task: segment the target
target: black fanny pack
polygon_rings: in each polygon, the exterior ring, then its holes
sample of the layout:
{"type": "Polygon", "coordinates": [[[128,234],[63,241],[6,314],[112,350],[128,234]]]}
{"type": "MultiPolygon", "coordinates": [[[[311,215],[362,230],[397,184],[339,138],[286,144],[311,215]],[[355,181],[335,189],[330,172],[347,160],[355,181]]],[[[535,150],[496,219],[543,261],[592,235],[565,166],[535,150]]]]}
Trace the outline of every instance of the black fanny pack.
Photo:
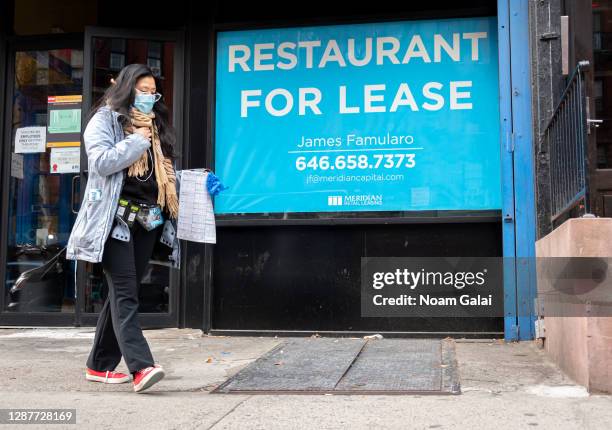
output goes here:
{"type": "Polygon", "coordinates": [[[149,231],[150,231],[164,223],[161,207],[156,204],[152,205],[134,202],[124,198],[120,197],[117,208],[116,217],[124,220],[130,229],[136,221],[144,228],[149,231]]]}

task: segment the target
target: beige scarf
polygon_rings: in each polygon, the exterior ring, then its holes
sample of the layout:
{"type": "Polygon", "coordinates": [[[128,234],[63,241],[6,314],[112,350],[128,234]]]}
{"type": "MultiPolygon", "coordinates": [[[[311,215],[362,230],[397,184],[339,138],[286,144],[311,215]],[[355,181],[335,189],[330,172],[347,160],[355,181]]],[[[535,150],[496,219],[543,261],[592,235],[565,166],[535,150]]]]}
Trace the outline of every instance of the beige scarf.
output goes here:
{"type": "MultiPolygon", "coordinates": [[[[174,169],[170,159],[164,157],[157,128],[153,120],[155,116],[154,112],[147,114],[143,113],[135,108],[131,108],[130,115],[130,122],[124,126],[125,135],[133,133],[134,128],[147,127],[151,129],[153,158],[155,167],[155,176],[158,187],[158,194],[157,203],[163,208],[167,207],[169,213],[171,218],[177,219],[178,213],[178,197],[176,191],[176,178],[174,169]]],[[[147,150],[141,157],[128,168],[128,176],[132,177],[137,176],[142,176],[149,170],[147,150]]]]}

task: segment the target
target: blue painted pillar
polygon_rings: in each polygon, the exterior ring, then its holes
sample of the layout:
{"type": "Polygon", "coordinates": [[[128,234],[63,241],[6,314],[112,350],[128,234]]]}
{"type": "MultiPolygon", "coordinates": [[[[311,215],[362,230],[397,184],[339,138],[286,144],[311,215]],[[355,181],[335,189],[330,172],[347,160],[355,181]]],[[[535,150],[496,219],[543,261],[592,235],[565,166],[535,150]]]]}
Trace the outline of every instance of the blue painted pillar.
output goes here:
{"type": "Polygon", "coordinates": [[[518,328],[516,300],[517,296],[516,285],[515,247],[514,196],[514,170],[512,140],[512,116],[510,50],[510,25],[508,0],[498,0],[498,18],[497,22],[498,34],[499,80],[501,166],[502,200],[502,234],[504,265],[504,332],[506,341],[518,340],[518,328]]]}
{"type": "Polygon", "coordinates": [[[505,340],[523,340],[532,339],[534,335],[534,319],[533,304],[536,293],[535,252],[536,228],[535,191],[535,171],[532,116],[528,0],[498,0],[498,21],[500,80],[500,110],[502,155],[503,235],[505,308],[505,340]]]}
{"type": "Polygon", "coordinates": [[[510,0],[510,28],[513,126],[514,144],[515,202],[516,238],[517,310],[518,314],[519,340],[534,339],[534,300],[536,296],[535,250],[536,230],[535,187],[535,163],[532,115],[531,73],[530,67],[531,61],[529,45],[529,23],[528,0],[510,0]]]}

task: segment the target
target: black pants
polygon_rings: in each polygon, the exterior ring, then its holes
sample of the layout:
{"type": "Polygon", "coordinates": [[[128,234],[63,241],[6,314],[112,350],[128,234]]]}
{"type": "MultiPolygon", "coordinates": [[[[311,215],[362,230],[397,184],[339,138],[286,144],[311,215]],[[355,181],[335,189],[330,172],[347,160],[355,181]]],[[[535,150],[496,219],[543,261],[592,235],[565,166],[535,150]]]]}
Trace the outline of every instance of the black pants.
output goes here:
{"type": "Polygon", "coordinates": [[[153,357],[148,344],[142,332],[138,318],[138,308],[139,304],[138,293],[141,280],[153,251],[156,242],[159,238],[160,228],[148,231],[135,222],[132,228],[130,242],[120,241],[109,236],[105,244],[102,263],[105,278],[108,288],[108,296],[99,315],[93,347],[87,361],[87,366],[94,370],[101,371],[114,370],[123,356],[130,373],[154,365],[153,357]]]}

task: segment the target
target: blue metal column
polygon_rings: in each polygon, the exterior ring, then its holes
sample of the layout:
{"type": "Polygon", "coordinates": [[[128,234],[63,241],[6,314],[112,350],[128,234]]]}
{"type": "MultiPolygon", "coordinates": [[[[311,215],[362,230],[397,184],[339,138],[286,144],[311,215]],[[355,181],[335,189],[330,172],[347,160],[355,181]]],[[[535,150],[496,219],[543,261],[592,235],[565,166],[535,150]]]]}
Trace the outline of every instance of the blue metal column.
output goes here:
{"type": "Polygon", "coordinates": [[[499,63],[500,67],[500,115],[502,139],[502,153],[503,233],[505,309],[505,340],[523,340],[532,339],[534,335],[534,322],[533,305],[536,294],[535,256],[536,223],[535,202],[535,172],[532,119],[528,0],[498,0],[499,63]]]}
{"type": "Polygon", "coordinates": [[[508,0],[498,0],[498,48],[499,70],[499,97],[501,153],[502,213],[502,234],[504,265],[504,327],[505,339],[509,341],[518,340],[518,328],[516,300],[517,296],[516,285],[515,244],[514,171],[512,137],[511,69],[510,34],[510,25],[508,0]]]}
{"type": "Polygon", "coordinates": [[[529,40],[529,23],[528,0],[510,0],[510,28],[512,101],[514,148],[516,246],[517,312],[519,332],[519,340],[534,339],[534,300],[536,296],[535,250],[536,230],[535,187],[535,167],[533,137],[530,57],[529,40]]]}

